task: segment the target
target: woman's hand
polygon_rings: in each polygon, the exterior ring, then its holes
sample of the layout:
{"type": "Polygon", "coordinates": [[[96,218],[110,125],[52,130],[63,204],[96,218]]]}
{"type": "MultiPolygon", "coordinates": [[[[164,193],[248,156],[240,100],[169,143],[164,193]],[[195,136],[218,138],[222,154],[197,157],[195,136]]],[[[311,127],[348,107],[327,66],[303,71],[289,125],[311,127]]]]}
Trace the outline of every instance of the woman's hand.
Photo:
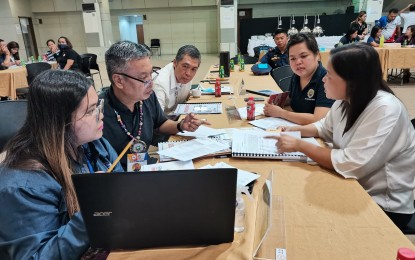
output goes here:
{"type": "Polygon", "coordinates": [[[266,116],[273,117],[281,117],[285,110],[278,106],[271,104],[265,103],[264,109],[264,113],[266,116]]]}
{"type": "Polygon", "coordinates": [[[281,134],[283,135],[277,136],[266,136],[265,138],[277,140],[276,145],[278,153],[292,152],[296,152],[299,151],[299,147],[300,145],[301,139],[296,138],[292,136],[281,134]]]}

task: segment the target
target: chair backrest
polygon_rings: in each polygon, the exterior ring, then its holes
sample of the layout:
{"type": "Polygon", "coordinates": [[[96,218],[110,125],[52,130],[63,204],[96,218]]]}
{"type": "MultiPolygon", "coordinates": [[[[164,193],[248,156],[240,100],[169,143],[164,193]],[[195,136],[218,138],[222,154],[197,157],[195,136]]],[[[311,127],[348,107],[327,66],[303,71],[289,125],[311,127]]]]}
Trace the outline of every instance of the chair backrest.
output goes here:
{"type": "Polygon", "coordinates": [[[277,83],[281,90],[285,92],[285,91],[289,91],[291,83],[292,76],[288,76],[288,77],[283,78],[277,83]]]}
{"type": "Polygon", "coordinates": [[[25,121],[27,113],[27,100],[17,100],[15,101],[0,101],[0,112],[1,110],[0,117],[0,152],[3,151],[4,147],[9,140],[19,131],[25,121]]]}
{"type": "Polygon", "coordinates": [[[26,65],[27,75],[28,84],[30,85],[31,83],[35,78],[38,75],[43,71],[51,69],[51,65],[49,63],[43,62],[39,62],[35,63],[30,63],[26,65]]]}
{"type": "Polygon", "coordinates": [[[411,122],[414,128],[415,128],[415,118],[411,120],[411,122]]]}
{"type": "Polygon", "coordinates": [[[160,47],[160,39],[151,39],[151,47],[160,47]]]}
{"type": "Polygon", "coordinates": [[[81,55],[82,64],[81,69],[84,74],[86,74],[86,76],[91,76],[90,67],[90,63],[91,57],[89,56],[84,56],[82,57],[81,55]]]}
{"type": "Polygon", "coordinates": [[[277,84],[279,84],[279,81],[282,79],[293,75],[293,72],[290,66],[288,65],[284,66],[278,67],[273,70],[272,69],[271,75],[277,84]]]}
{"type": "MultiPolygon", "coordinates": [[[[258,62],[258,58],[244,55],[241,57],[244,59],[244,63],[247,64],[254,64],[258,62]]],[[[232,59],[234,62],[234,64],[238,64],[238,60],[237,56],[233,57],[232,59]]]]}
{"type": "Polygon", "coordinates": [[[95,54],[90,53],[87,53],[80,55],[82,59],[84,57],[89,57],[91,58],[89,64],[89,68],[91,69],[98,70],[99,72],[99,67],[97,63],[97,55],[95,54]]]}
{"type": "Polygon", "coordinates": [[[258,60],[260,57],[262,51],[264,54],[268,52],[271,47],[266,45],[259,45],[261,46],[254,47],[254,58],[255,56],[258,60]]]}

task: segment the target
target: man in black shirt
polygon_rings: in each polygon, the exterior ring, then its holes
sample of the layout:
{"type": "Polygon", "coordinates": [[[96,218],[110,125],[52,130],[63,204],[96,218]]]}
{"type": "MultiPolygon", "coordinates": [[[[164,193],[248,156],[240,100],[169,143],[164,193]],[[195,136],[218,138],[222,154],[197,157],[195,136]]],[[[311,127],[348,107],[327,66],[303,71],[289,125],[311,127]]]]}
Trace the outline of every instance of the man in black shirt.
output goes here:
{"type": "MultiPolygon", "coordinates": [[[[172,135],[184,130],[189,131],[196,131],[201,124],[206,122],[198,119],[192,114],[188,114],[184,119],[178,122],[167,119],[153,91],[153,82],[157,74],[156,72],[152,78],[153,68],[150,59],[150,51],[143,45],[127,41],[121,41],[112,45],[105,54],[105,58],[108,75],[111,82],[111,87],[99,95],[105,100],[104,115],[104,137],[109,141],[119,155],[132,139],[133,143],[128,153],[139,153],[146,152],[150,144],[155,131],[163,134],[172,135]]],[[[126,168],[126,155],[120,160],[124,168],[126,168]]]]}
{"type": "Polygon", "coordinates": [[[274,69],[282,66],[289,65],[286,51],[286,47],[288,42],[288,35],[286,30],[284,29],[277,29],[274,34],[274,39],[275,43],[277,46],[276,47],[271,49],[261,58],[260,63],[267,63],[274,69]]]}

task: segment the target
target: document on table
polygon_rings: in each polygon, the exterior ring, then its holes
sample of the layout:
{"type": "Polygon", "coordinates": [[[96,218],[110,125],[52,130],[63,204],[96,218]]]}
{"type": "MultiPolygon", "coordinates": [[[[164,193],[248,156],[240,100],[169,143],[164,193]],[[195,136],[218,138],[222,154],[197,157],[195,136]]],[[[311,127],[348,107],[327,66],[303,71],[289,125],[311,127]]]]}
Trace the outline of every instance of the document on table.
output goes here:
{"type": "Polygon", "coordinates": [[[249,123],[253,125],[262,129],[269,130],[275,130],[280,127],[285,126],[289,126],[287,127],[294,126],[298,126],[298,124],[293,123],[284,119],[278,118],[268,117],[266,118],[259,119],[257,120],[249,121],[249,123]]]}
{"type": "Polygon", "coordinates": [[[159,151],[158,150],[158,154],[165,156],[171,157],[178,160],[183,161],[191,160],[197,158],[223,150],[229,148],[229,146],[213,140],[209,139],[194,139],[189,141],[181,143],[165,150],[159,151]]]}
{"type": "Polygon", "coordinates": [[[196,131],[192,132],[184,131],[184,133],[180,133],[180,132],[176,135],[193,137],[200,138],[205,138],[209,136],[213,136],[220,135],[226,133],[223,129],[216,129],[204,126],[205,125],[200,125],[198,129],[196,131]]]}
{"type": "Polygon", "coordinates": [[[190,160],[188,161],[174,161],[162,163],[158,163],[149,165],[142,165],[141,171],[159,171],[174,170],[193,169],[194,169],[194,166],[192,161],[190,160]]]}
{"type": "MultiPolygon", "coordinates": [[[[240,186],[245,186],[252,182],[260,177],[260,175],[254,173],[239,169],[237,169],[238,176],[237,177],[237,185],[240,186]]],[[[223,162],[219,162],[214,165],[213,166],[209,164],[201,167],[198,169],[202,169],[221,168],[237,168],[223,162]]]]}
{"type": "MultiPolygon", "coordinates": [[[[263,115],[263,110],[265,105],[263,104],[255,104],[255,116],[263,115]]],[[[237,109],[239,114],[242,120],[243,119],[247,119],[247,110],[246,106],[237,109]]]]}

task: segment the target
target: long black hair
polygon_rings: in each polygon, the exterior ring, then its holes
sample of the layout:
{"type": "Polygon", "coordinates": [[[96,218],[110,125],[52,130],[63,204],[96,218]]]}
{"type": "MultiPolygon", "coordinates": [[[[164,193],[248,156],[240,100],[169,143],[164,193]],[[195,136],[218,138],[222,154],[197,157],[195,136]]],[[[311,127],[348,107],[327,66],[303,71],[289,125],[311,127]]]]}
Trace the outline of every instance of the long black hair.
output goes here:
{"type": "Polygon", "coordinates": [[[15,137],[10,140],[6,147],[7,154],[4,164],[10,168],[33,171],[44,171],[51,175],[62,187],[64,191],[68,212],[71,217],[79,208],[71,179],[72,171],[72,165],[79,157],[79,147],[77,147],[75,134],[73,128],[74,113],[80,105],[82,100],[87,95],[88,89],[92,86],[91,81],[80,74],[72,71],[56,70],[48,70],[36,76],[29,89],[27,115],[25,123],[15,137]]]}
{"type": "Polygon", "coordinates": [[[368,44],[362,43],[355,43],[342,46],[331,50],[330,60],[335,73],[339,75],[346,83],[346,97],[347,101],[343,101],[341,105],[343,117],[346,117],[346,125],[343,134],[347,132],[353,125],[372,99],[376,96],[379,90],[383,90],[392,94],[393,92],[382,78],[382,71],[379,56],[376,50],[368,44]]]}

